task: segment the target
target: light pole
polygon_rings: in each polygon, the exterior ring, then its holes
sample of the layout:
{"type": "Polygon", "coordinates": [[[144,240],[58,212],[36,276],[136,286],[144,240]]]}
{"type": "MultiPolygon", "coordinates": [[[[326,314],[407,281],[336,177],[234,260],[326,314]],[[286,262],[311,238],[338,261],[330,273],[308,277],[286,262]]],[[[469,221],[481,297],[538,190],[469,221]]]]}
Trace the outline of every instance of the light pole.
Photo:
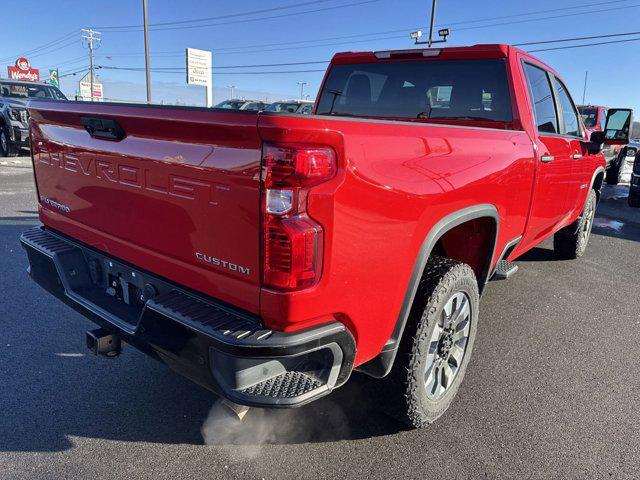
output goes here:
{"type": "Polygon", "coordinates": [[[308,84],[307,82],[299,81],[298,80],[297,84],[300,85],[300,100],[303,100],[304,98],[304,86],[308,84]]]}
{"type": "Polygon", "coordinates": [[[146,83],[146,93],[147,103],[151,103],[151,87],[150,76],[149,53],[148,23],[147,4],[147,0],[142,0],[143,12],[144,33],[145,53],[145,61],[146,83]]]}
{"type": "Polygon", "coordinates": [[[431,16],[430,27],[428,45],[429,49],[432,45],[433,41],[433,30],[435,17],[436,7],[436,0],[432,0],[432,5],[431,16]]]}
{"type": "Polygon", "coordinates": [[[586,92],[588,76],[588,71],[585,71],[585,77],[583,91],[582,101],[582,105],[585,105],[586,92]]]}
{"type": "Polygon", "coordinates": [[[411,33],[410,36],[414,41],[415,45],[427,44],[429,49],[435,43],[443,43],[447,41],[447,37],[450,33],[450,29],[445,28],[438,30],[438,35],[442,38],[438,40],[433,40],[433,33],[436,10],[436,0],[432,0],[432,4],[430,26],[429,37],[428,41],[419,41],[422,36],[422,31],[420,30],[411,33]]]}
{"type": "Polygon", "coordinates": [[[227,89],[228,87],[230,90],[230,99],[233,99],[234,97],[234,91],[236,87],[235,85],[227,85],[227,89]]]}

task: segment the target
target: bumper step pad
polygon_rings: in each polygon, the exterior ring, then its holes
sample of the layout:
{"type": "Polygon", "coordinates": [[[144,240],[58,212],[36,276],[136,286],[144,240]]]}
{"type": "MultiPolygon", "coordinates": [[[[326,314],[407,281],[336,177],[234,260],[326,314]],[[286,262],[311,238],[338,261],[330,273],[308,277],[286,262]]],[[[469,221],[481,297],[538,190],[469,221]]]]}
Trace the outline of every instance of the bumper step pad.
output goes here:
{"type": "Polygon", "coordinates": [[[516,273],[519,267],[515,263],[504,260],[500,260],[497,265],[493,276],[491,280],[505,280],[509,278],[516,273]]]}
{"type": "Polygon", "coordinates": [[[241,393],[252,396],[259,396],[275,398],[292,398],[300,396],[310,392],[323,386],[322,382],[304,373],[290,371],[255,385],[243,390],[241,393]]]}

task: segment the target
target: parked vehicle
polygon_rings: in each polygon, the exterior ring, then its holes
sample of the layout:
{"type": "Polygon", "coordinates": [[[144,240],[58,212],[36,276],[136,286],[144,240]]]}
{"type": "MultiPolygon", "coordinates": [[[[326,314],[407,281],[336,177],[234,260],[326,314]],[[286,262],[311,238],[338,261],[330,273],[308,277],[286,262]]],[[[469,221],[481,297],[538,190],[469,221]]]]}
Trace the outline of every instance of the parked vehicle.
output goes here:
{"type": "Polygon", "coordinates": [[[608,166],[606,173],[605,180],[607,184],[616,185],[622,182],[625,168],[628,162],[633,162],[637,151],[640,146],[637,142],[631,142],[630,143],[620,148],[614,161],[611,161],[608,166]]]}
{"type": "Polygon", "coordinates": [[[236,99],[229,99],[231,100],[226,100],[214,106],[214,108],[228,109],[233,110],[240,110],[257,111],[265,109],[270,104],[267,102],[263,102],[254,100],[236,99]]]}
{"type": "Polygon", "coordinates": [[[628,202],[629,206],[638,208],[640,205],[640,150],[638,150],[635,157],[631,176],[630,187],[628,198],[628,202]]]}
{"type": "Polygon", "coordinates": [[[275,102],[265,109],[266,111],[271,112],[282,112],[304,114],[311,114],[313,110],[314,103],[309,101],[295,100],[285,101],[275,102]]]}
{"type": "MultiPolygon", "coordinates": [[[[619,145],[605,145],[602,152],[606,161],[606,174],[605,179],[606,183],[614,185],[619,183],[626,160],[627,156],[632,156],[632,153],[628,153],[626,147],[619,145]]],[[[604,131],[608,107],[588,105],[584,106],[578,106],[582,118],[589,135],[595,131],[604,131]]]]}
{"type": "Polygon", "coordinates": [[[378,401],[410,426],[424,427],[446,411],[462,381],[471,356],[479,319],[479,298],[489,280],[508,278],[518,268],[510,262],[552,235],[558,258],[578,258],[585,253],[604,176],[603,143],[628,143],[630,110],[609,110],[610,123],[628,117],[619,130],[586,133],[570,95],[557,72],[526,52],[503,44],[437,49],[344,53],[333,56],[313,116],[140,105],[33,102],[30,107],[34,164],[42,226],[22,235],[32,280],[101,326],[86,335],[92,352],[115,357],[125,342],[165,362],[176,371],[237,404],[262,407],[293,407],[316,400],[344,384],[354,369],[383,380],[378,401]]]}
{"type": "Polygon", "coordinates": [[[30,98],[43,98],[57,100],[66,100],[66,98],[58,88],[47,84],[36,82],[0,79],[0,156],[4,157],[18,155],[20,148],[29,148],[28,116],[26,107],[30,98]]]}
{"type": "Polygon", "coordinates": [[[266,109],[270,105],[268,102],[254,101],[249,101],[239,109],[241,110],[254,111],[260,111],[266,109]]]}

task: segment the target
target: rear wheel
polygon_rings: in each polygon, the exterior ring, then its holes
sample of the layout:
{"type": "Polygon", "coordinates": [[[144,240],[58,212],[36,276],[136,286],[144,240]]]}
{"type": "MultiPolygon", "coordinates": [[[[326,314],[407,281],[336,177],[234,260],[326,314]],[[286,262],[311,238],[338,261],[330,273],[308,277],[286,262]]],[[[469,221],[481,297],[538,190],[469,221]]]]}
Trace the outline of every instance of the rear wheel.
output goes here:
{"type": "Polygon", "coordinates": [[[477,328],[479,297],[477,281],[474,272],[468,265],[443,257],[432,257],[427,264],[425,275],[421,281],[393,368],[388,378],[389,397],[388,410],[395,417],[415,428],[425,427],[437,419],[448,409],[460,386],[470,359],[477,328]]]}
{"type": "Polygon", "coordinates": [[[585,252],[589,241],[594,219],[597,202],[597,198],[595,190],[591,190],[589,194],[582,213],[580,217],[572,224],[558,231],[554,236],[554,251],[557,257],[564,259],[575,259],[581,257],[585,252]]]}

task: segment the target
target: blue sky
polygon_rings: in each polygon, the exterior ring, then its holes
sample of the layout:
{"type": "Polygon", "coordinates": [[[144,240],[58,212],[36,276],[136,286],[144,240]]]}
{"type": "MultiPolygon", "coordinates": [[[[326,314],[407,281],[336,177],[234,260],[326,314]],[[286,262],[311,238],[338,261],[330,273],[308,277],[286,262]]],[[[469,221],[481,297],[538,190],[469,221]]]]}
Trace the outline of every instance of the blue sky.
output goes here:
{"type": "MultiPolygon", "coordinates": [[[[243,0],[232,2],[197,0],[148,0],[151,24],[215,18],[201,22],[164,25],[150,31],[151,67],[156,68],[184,68],[184,48],[189,47],[212,50],[214,66],[214,102],[229,97],[228,85],[236,85],[236,95],[274,99],[299,96],[298,80],[307,82],[306,91],[314,99],[322,79],[322,72],[304,70],[324,70],[325,63],[272,67],[256,67],[252,65],[327,61],[337,51],[409,48],[413,45],[407,34],[420,26],[426,33],[431,0],[243,0]],[[268,72],[297,71],[290,73],[244,75],[232,72],[268,72]],[[239,65],[245,68],[227,69],[221,67],[239,65]],[[263,13],[236,15],[259,10],[263,13]]],[[[106,67],[144,68],[144,47],[142,31],[133,27],[142,23],[141,0],[79,1],[4,0],[0,38],[0,76],[6,76],[6,65],[12,64],[17,55],[38,48],[26,57],[43,73],[59,65],[62,76],[88,66],[87,51],[80,38],[80,29],[90,27],[102,31],[102,42],[96,53],[96,64],[106,67]]],[[[477,43],[517,43],[640,30],[635,20],[640,14],[640,0],[612,1],[539,0],[535,2],[512,1],[439,0],[435,24],[451,26],[450,45],[469,45],[477,43]]],[[[535,53],[558,70],[565,80],[577,103],[581,102],[585,70],[589,70],[587,102],[614,106],[630,106],[640,112],[639,65],[636,55],[640,48],[640,41],[535,53]]],[[[152,75],[152,93],[154,100],[204,104],[204,87],[185,86],[184,73],[154,71],[152,75]]],[[[104,69],[98,71],[107,98],[126,100],[145,99],[144,71],[104,69]]],[[[79,75],[62,77],[62,90],[73,97],[79,75]]],[[[530,50],[567,44],[524,47],[530,50]]]]}

